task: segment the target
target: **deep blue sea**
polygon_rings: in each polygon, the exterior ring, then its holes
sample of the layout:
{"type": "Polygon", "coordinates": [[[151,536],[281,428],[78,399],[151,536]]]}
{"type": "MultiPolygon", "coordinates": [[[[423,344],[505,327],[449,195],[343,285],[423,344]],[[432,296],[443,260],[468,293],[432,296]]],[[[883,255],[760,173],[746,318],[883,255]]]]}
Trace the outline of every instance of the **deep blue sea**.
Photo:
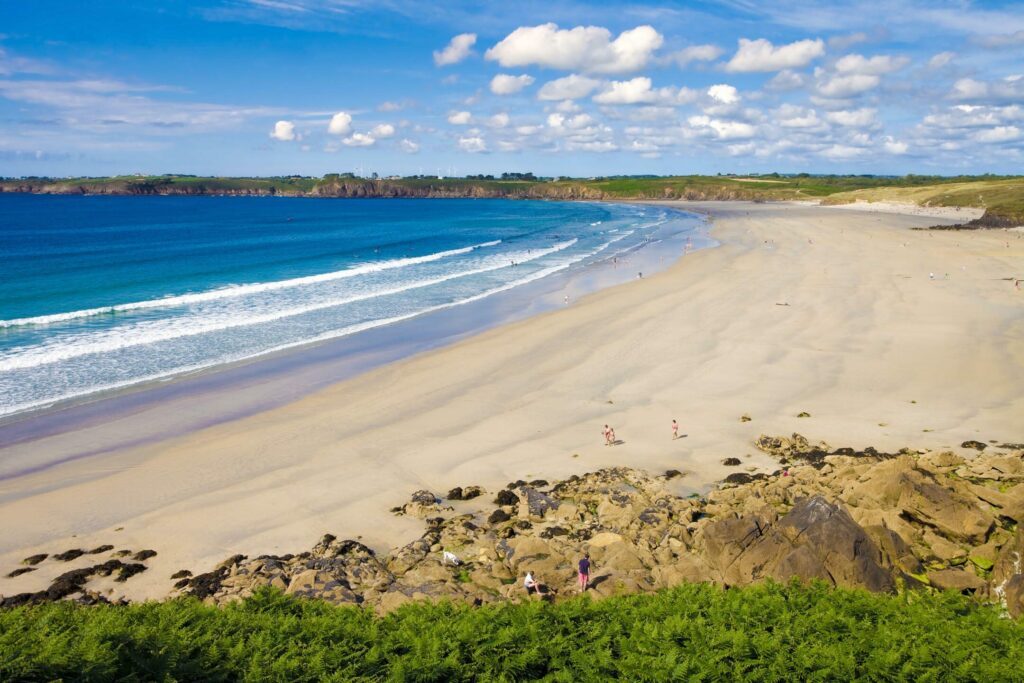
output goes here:
{"type": "Polygon", "coordinates": [[[497,200],[358,200],[204,197],[108,197],[0,195],[0,416],[66,399],[236,361],[294,346],[345,335],[482,298],[632,250],[676,225],[679,231],[692,230],[696,221],[663,208],[608,204],[497,200]]]}

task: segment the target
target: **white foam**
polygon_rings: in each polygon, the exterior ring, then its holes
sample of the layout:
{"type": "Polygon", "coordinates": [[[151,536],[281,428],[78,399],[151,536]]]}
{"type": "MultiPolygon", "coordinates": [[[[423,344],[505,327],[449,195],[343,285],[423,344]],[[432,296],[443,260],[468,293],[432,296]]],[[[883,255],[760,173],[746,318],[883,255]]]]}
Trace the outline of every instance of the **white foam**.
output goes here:
{"type": "Polygon", "coordinates": [[[545,249],[518,252],[492,257],[492,264],[435,278],[417,281],[385,289],[338,299],[334,299],[257,314],[228,311],[219,316],[191,316],[133,323],[127,330],[118,328],[55,338],[51,341],[29,347],[0,361],[0,372],[38,367],[93,354],[108,353],[128,348],[257,324],[263,324],[320,310],[440,284],[452,280],[511,267],[511,261],[521,264],[567,249],[577,243],[578,239],[574,238],[545,249]]]}
{"type": "Polygon", "coordinates": [[[147,309],[170,308],[263,292],[283,289],[359,276],[372,273],[435,261],[500,244],[501,239],[467,247],[439,252],[428,255],[368,263],[337,271],[278,281],[230,286],[202,292],[171,296],[157,299],[106,306],[61,313],[8,320],[0,320],[0,328],[34,325],[47,325],[82,318],[147,309]]]}

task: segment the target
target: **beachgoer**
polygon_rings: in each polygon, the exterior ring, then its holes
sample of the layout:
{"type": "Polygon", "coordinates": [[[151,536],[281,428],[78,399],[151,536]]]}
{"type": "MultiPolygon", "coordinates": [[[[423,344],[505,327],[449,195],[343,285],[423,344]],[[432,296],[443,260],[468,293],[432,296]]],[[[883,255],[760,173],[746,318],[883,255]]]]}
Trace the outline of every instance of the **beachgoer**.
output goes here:
{"type": "Polygon", "coordinates": [[[671,423],[672,437],[674,439],[678,439],[679,437],[678,431],[679,427],[677,422],[674,418],[671,423]]]}
{"type": "Polygon", "coordinates": [[[585,554],[584,558],[581,559],[578,564],[578,577],[581,593],[586,591],[589,583],[590,559],[589,554],[585,554]]]}
{"type": "Polygon", "coordinates": [[[528,571],[524,579],[524,587],[526,590],[528,596],[535,594],[540,595],[540,584],[533,576],[532,572],[528,571]]]}
{"type": "Polygon", "coordinates": [[[609,428],[608,437],[609,441],[609,445],[615,445],[616,441],[617,441],[614,428],[609,428]]]}
{"type": "Polygon", "coordinates": [[[605,439],[605,445],[607,446],[611,445],[612,439],[613,430],[608,426],[610,425],[605,424],[602,433],[605,439]]]}

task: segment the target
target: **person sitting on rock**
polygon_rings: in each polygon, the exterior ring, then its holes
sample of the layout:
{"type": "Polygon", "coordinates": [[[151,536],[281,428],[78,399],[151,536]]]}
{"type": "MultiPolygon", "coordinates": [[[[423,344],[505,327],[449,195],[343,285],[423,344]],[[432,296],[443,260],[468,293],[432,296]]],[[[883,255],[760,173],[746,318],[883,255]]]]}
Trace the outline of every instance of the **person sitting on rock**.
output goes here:
{"type": "Polygon", "coordinates": [[[541,584],[534,577],[531,571],[528,571],[524,579],[524,585],[528,597],[535,594],[540,596],[541,584]]]}

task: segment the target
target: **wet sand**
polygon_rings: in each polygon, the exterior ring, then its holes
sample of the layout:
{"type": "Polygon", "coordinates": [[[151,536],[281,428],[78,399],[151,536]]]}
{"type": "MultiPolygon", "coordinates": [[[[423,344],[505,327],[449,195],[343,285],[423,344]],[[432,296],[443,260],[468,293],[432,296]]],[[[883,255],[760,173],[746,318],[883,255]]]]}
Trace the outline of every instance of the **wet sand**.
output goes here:
{"type": "MultiPolygon", "coordinates": [[[[967,439],[1024,441],[1024,294],[1005,278],[1024,277],[1024,238],[1008,231],[924,232],[909,229],[939,222],[933,217],[782,204],[682,203],[681,207],[711,212],[720,247],[694,253],[659,274],[572,300],[569,306],[496,328],[448,346],[374,369],[280,406],[199,430],[75,461],[1,482],[0,570],[5,574],[28,554],[98,546],[157,550],[149,571],[114,589],[133,598],[160,597],[170,589],[169,575],[179,569],[206,570],[229,555],[300,551],[328,531],[382,548],[406,542],[419,534],[421,523],[387,513],[421,487],[441,493],[456,485],[479,484],[491,491],[514,479],[557,478],[614,464],[689,472],[681,484],[698,491],[724,476],[723,457],[739,456],[745,465],[774,469],[774,463],[750,446],[757,434],[799,432],[841,447],[952,447],[967,439]],[[613,424],[622,445],[603,447],[601,425],[613,424]],[[671,440],[670,421],[678,418],[684,438],[671,440]]],[[[47,562],[38,572],[0,581],[0,594],[41,589],[55,573],[102,559],[91,556],[66,564],[47,562]]],[[[47,448],[45,438],[17,448],[47,448]]],[[[226,391],[217,400],[238,400],[226,391]]]]}

